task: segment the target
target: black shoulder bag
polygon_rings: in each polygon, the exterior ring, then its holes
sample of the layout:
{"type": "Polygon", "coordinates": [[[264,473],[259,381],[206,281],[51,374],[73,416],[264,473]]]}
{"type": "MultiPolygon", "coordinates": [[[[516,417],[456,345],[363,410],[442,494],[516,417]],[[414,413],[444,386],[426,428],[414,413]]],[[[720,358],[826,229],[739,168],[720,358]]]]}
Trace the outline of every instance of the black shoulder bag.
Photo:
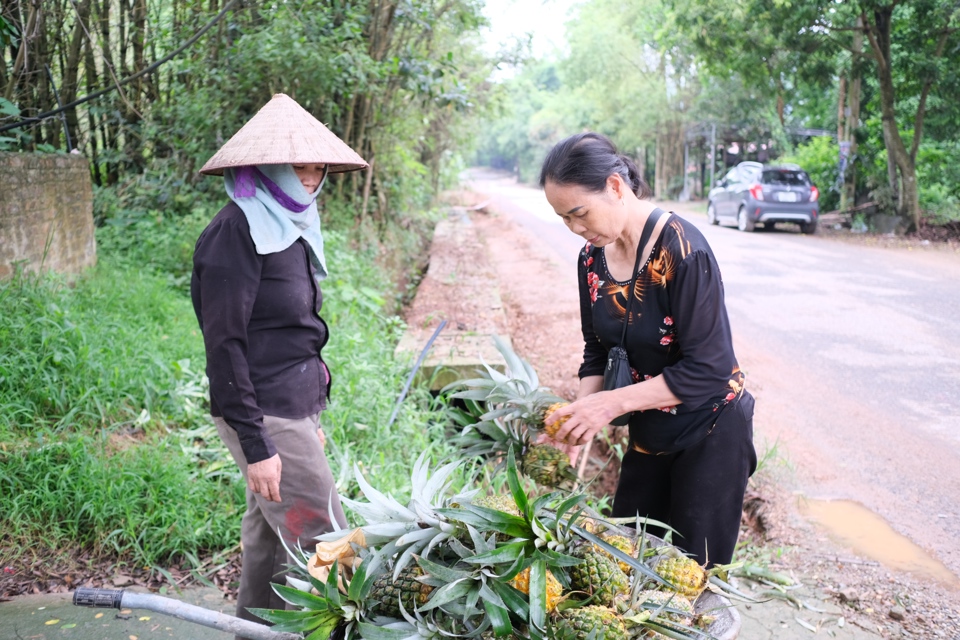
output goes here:
{"type": "MultiPolygon", "coordinates": [[[[638,250],[632,279],[626,295],[627,302],[620,343],[609,350],[607,364],[604,372],[603,387],[605,391],[612,390],[633,384],[633,380],[625,344],[626,333],[633,302],[635,285],[642,258],[649,256],[669,216],[662,209],[656,208],[649,216],[644,226],[638,246],[638,250]]],[[[629,412],[614,419],[609,423],[615,426],[622,426],[627,424],[634,412],[629,412]]]]}

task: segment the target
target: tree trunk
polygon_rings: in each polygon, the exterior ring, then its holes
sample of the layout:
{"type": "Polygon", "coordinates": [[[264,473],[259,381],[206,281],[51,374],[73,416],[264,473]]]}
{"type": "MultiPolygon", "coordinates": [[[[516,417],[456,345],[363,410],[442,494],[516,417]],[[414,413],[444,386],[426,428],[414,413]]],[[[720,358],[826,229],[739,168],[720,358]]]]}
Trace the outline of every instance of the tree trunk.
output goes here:
{"type": "Polygon", "coordinates": [[[896,117],[896,95],[893,83],[891,51],[891,33],[893,6],[888,6],[873,10],[873,23],[868,22],[866,15],[862,16],[877,66],[880,90],[883,131],[888,154],[888,169],[892,187],[896,187],[896,173],[898,169],[902,179],[900,184],[898,213],[905,218],[909,224],[908,230],[913,230],[919,227],[920,219],[919,194],[916,182],[916,171],[914,162],[906,148],[898,129],[896,117]]]}
{"type": "MultiPolygon", "coordinates": [[[[103,179],[100,168],[97,140],[97,123],[92,109],[87,108],[87,137],[89,141],[90,149],[89,155],[91,162],[93,182],[98,186],[103,186],[103,179]]],[[[85,69],[84,70],[86,90],[88,94],[94,92],[96,75],[95,71],[94,46],[93,42],[88,40],[84,48],[85,69]]]]}
{"type": "MultiPolygon", "coordinates": [[[[77,98],[79,91],[79,73],[85,38],[84,27],[90,12],[90,0],[85,0],[75,7],[75,23],[64,65],[62,82],[60,90],[62,102],[68,104],[77,98]]],[[[75,107],[64,113],[68,129],[73,137],[73,143],[76,148],[81,147],[81,140],[79,126],[79,118],[75,107]]]]}
{"type": "Polygon", "coordinates": [[[663,124],[660,132],[656,138],[656,147],[654,197],[658,200],[663,200],[671,198],[671,184],[683,171],[683,128],[680,122],[672,120],[663,124]]]}
{"type": "MultiPolygon", "coordinates": [[[[848,206],[855,206],[856,192],[856,163],[852,160],[856,157],[857,147],[856,133],[859,128],[862,64],[861,58],[863,46],[862,19],[858,17],[857,22],[858,30],[853,33],[853,59],[850,74],[848,109],[845,113],[844,139],[849,143],[847,168],[843,177],[844,185],[841,194],[842,201],[848,206]]],[[[842,209],[846,205],[840,205],[842,209]]]]}

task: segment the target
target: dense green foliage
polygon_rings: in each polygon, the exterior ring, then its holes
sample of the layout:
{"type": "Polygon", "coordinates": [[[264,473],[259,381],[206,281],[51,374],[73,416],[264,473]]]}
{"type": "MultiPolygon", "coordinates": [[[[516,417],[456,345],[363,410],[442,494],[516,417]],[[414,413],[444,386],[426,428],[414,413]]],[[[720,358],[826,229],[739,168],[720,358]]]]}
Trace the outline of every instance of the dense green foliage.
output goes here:
{"type": "Polygon", "coordinates": [[[951,168],[960,165],[956,137],[960,130],[960,75],[952,61],[960,44],[960,13],[953,2],[934,0],[906,3],[865,0],[840,4],[812,0],[777,2],[726,0],[633,0],[627,4],[601,0],[586,0],[567,25],[568,49],[556,59],[531,61],[506,83],[481,145],[479,159],[518,171],[522,180],[533,181],[545,152],[562,137],[587,128],[607,134],[640,162],[657,197],[703,196],[709,188],[711,161],[717,176],[739,161],[786,159],[799,162],[812,174],[824,197],[822,211],[875,202],[881,211],[900,213],[914,227],[925,217],[932,223],[960,220],[960,183],[951,168]],[[852,148],[846,172],[840,175],[840,140],[852,148]],[[896,126],[883,128],[883,117],[896,126]],[[691,162],[683,170],[685,152],[691,162]]]}
{"type": "Polygon", "coordinates": [[[101,186],[116,186],[115,199],[140,211],[163,210],[172,216],[190,212],[200,192],[220,198],[221,185],[201,178],[196,172],[221,144],[277,92],[288,93],[374,165],[370,172],[332,178],[331,192],[353,205],[353,215],[383,218],[413,206],[423,206],[471,140],[471,129],[463,125],[485,101],[485,79],[494,63],[479,53],[480,5],[474,0],[408,0],[377,3],[310,0],[295,3],[273,2],[175,0],[170,3],[54,0],[42,3],[6,3],[0,13],[11,40],[0,52],[0,84],[6,91],[0,102],[0,126],[53,111],[58,105],[108,87],[162,62],[158,69],[103,96],[32,125],[0,133],[0,148],[39,150],[67,149],[67,142],[90,159],[94,182],[101,186]],[[214,27],[172,59],[164,61],[209,22],[214,27]]]}

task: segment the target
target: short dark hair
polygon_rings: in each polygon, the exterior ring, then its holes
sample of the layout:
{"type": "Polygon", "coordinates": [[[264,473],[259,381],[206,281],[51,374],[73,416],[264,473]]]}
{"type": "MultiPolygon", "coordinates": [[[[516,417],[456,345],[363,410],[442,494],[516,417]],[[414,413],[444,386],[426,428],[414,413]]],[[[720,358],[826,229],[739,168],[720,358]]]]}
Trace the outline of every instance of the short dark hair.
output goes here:
{"type": "Polygon", "coordinates": [[[578,185],[594,192],[602,192],[606,187],[606,180],[616,172],[640,199],[652,197],[652,191],[641,175],[633,160],[624,154],[619,153],[612,141],[604,135],[594,132],[584,132],[569,137],[556,144],[547,155],[542,167],[539,182],[542,189],[548,180],[559,185],[578,185]]]}

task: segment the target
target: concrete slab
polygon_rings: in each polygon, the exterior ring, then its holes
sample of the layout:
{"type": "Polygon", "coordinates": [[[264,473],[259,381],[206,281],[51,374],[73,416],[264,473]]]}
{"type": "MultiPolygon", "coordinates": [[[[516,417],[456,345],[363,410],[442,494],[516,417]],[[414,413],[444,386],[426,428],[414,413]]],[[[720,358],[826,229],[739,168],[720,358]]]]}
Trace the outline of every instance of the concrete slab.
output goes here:
{"type": "Polygon", "coordinates": [[[487,250],[468,217],[461,212],[439,222],[436,227],[431,245],[429,267],[406,314],[408,326],[396,349],[397,356],[408,360],[412,366],[441,322],[446,320],[447,324],[439,335],[418,371],[416,380],[436,391],[459,378],[475,377],[484,362],[503,371],[504,363],[493,342],[493,335],[500,335],[509,343],[508,330],[496,272],[490,263],[487,250]]]}
{"type": "MultiPolygon", "coordinates": [[[[22,596],[0,604],[0,640],[59,640],[63,639],[84,640],[149,640],[167,638],[179,640],[233,640],[232,635],[150,611],[139,610],[93,609],[73,606],[71,593],[22,596]]],[[[231,615],[235,613],[235,602],[225,600],[220,590],[210,588],[193,588],[165,594],[179,600],[231,615]]]]}

